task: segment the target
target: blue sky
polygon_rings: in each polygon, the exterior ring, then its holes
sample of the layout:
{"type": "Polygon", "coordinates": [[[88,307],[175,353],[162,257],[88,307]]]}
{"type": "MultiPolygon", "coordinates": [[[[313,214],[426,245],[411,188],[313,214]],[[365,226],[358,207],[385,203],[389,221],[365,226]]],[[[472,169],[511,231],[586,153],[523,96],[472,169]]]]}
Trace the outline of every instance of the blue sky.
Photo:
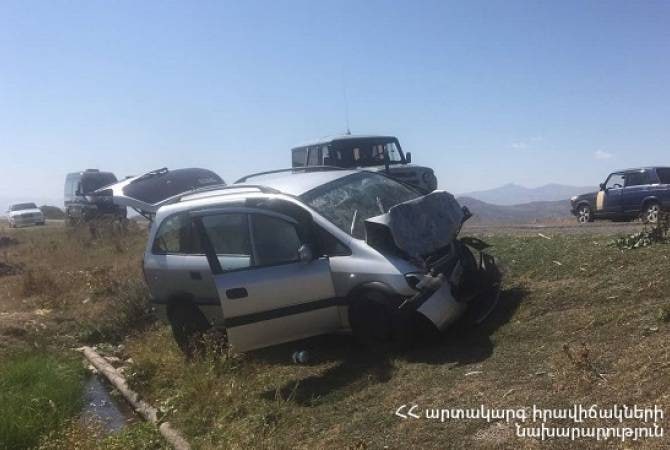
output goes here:
{"type": "Polygon", "coordinates": [[[664,1],[487,1],[481,2],[413,1],[292,2],[0,1],[0,8],[0,197],[60,198],[66,172],[93,167],[111,170],[122,176],[160,167],[200,166],[213,169],[229,181],[250,172],[289,166],[289,147],[309,139],[345,131],[345,89],[352,132],[396,134],[417,163],[433,166],[443,188],[459,193],[514,182],[533,187],[551,182],[594,186],[612,169],[649,164],[670,164],[670,2],[664,1]]]}

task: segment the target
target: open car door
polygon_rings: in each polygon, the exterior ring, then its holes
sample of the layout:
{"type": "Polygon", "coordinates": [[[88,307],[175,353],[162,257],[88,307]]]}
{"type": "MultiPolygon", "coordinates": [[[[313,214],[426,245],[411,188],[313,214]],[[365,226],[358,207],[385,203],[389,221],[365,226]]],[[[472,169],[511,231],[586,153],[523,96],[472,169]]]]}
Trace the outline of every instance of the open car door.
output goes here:
{"type": "Polygon", "coordinates": [[[225,186],[225,182],[215,173],[209,170],[200,168],[190,168],[170,170],[163,168],[134,177],[130,177],[118,182],[95,191],[94,195],[103,200],[110,199],[116,205],[133,208],[141,214],[149,218],[155,214],[159,207],[177,199],[183,195],[207,189],[212,189],[225,186]]]}
{"type": "Polygon", "coordinates": [[[297,221],[289,216],[257,208],[228,207],[222,209],[192,213],[212,271],[222,308],[229,343],[235,351],[246,351],[331,332],[338,330],[341,325],[328,257],[314,257],[297,221]]]}

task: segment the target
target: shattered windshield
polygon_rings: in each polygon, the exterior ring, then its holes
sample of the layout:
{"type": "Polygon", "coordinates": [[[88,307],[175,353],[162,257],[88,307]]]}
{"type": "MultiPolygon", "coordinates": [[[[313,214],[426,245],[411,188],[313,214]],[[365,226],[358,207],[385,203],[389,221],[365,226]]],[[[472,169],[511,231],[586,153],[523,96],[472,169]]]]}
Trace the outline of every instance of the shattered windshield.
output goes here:
{"type": "Polygon", "coordinates": [[[37,209],[37,207],[35,203],[20,203],[22,204],[18,204],[11,206],[11,211],[18,211],[32,209],[37,209]]]}
{"type": "Polygon", "coordinates": [[[342,230],[358,239],[365,239],[364,220],[386,213],[391,207],[403,202],[419,197],[421,194],[410,187],[379,174],[368,172],[362,172],[353,174],[310,191],[301,196],[303,201],[342,230]]]}

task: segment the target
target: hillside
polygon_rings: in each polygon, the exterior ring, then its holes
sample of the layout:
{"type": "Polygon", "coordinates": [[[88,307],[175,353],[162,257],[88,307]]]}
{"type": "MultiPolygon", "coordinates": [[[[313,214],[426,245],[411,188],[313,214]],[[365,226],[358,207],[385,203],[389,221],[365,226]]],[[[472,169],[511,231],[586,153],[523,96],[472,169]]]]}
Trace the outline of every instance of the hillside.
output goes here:
{"type": "Polygon", "coordinates": [[[573,221],[574,219],[570,212],[570,205],[569,200],[549,201],[540,201],[514,205],[499,205],[487,203],[470,197],[459,197],[458,200],[461,204],[468,207],[474,216],[468,222],[472,224],[520,224],[543,223],[552,223],[568,221],[573,221]]]}
{"type": "Polygon", "coordinates": [[[594,187],[583,187],[555,184],[549,184],[535,188],[529,188],[512,183],[497,188],[460,194],[463,197],[473,198],[488,203],[499,205],[515,205],[536,202],[548,202],[566,200],[575,195],[596,190],[594,187]]]}

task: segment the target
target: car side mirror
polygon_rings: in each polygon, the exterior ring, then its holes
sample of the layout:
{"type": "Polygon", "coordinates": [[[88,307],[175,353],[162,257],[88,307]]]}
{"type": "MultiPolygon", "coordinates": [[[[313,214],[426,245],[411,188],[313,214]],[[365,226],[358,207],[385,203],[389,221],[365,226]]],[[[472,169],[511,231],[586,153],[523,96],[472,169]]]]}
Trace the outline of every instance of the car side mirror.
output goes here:
{"type": "Polygon", "coordinates": [[[314,255],[312,250],[310,246],[306,244],[302,244],[298,249],[298,256],[300,261],[303,262],[309,262],[313,260],[314,259],[314,255]]]}
{"type": "Polygon", "coordinates": [[[407,152],[405,156],[405,159],[407,163],[411,163],[412,159],[412,157],[411,152],[407,152]]]}
{"type": "Polygon", "coordinates": [[[600,186],[600,190],[605,190],[605,183],[600,183],[599,188],[600,186]]]}

